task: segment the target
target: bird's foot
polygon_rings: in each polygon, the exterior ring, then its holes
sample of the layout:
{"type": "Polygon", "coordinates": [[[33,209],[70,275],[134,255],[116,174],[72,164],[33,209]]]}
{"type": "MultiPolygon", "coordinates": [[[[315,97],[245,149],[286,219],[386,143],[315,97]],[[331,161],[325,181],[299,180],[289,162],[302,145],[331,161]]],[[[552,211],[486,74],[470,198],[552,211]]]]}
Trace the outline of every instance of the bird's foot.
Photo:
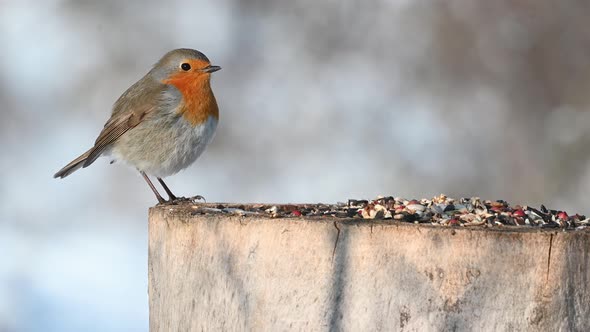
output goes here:
{"type": "Polygon", "coordinates": [[[197,196],[189,197],[175,197],[177,196],[172,197],[171,196],[169,200],[162,199],[158,199],[159,202],[158,205],[177,205],[183,203],[198,203],[202,200],[202,203],[206,203],[206,201],[204,197],[200,195],[195,195],[197,196]]]}
{"type": "Polygon", "coordinates": [[[201,200],[204,204],[206,201],[204,197],[200,195],[195,195],[197,196],[189,197],[175,197],[177,196],[172,197],[167,201],[160,202],[160,204],[170,204],[175,205],[183,203],[199,203],[201,200]]]}

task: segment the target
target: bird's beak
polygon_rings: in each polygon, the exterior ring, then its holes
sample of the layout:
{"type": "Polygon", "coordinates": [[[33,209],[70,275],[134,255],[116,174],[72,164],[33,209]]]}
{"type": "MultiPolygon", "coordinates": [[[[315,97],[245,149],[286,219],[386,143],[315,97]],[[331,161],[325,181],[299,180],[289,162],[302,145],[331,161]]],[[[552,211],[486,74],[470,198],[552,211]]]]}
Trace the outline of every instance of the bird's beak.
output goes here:
{"type": "Polygon", "coordinates": [[[217,71],[221,69],[221,67],[219,66],[210,65],[202,70],[204,72],[208,73],[212,73],[217,71]]]}

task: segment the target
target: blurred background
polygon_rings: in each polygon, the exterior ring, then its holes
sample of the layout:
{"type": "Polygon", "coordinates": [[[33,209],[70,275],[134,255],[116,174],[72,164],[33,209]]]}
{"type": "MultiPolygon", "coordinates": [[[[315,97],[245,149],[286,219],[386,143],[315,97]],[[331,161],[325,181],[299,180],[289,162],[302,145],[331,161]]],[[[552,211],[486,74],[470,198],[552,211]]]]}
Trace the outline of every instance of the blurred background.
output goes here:
{"type": "Polygon", "coordinates": [[[290,0],[276,1],[130,1],[0,0],[0,171],[0,331],[147,331],[147,209],[157,201],[137,171],[102,159],[62,181],[51,178],[56,171],[91,146],[107,118],[113,102],[166,52],[179,46],[199,49],[224,70],[213,75],[212,84],[222,113],[215,141],[193,167],[166,180],[178,195],[203,195],[211,202],[333,202],[386,195],[419,198],[445,193],[453,197],[472,196],[561,209],[589,214],[590,176],[588,148],[590,141],[590,4],[581,1],[519,0],[476,1],[396,0],[375,2],[290,0]]]}

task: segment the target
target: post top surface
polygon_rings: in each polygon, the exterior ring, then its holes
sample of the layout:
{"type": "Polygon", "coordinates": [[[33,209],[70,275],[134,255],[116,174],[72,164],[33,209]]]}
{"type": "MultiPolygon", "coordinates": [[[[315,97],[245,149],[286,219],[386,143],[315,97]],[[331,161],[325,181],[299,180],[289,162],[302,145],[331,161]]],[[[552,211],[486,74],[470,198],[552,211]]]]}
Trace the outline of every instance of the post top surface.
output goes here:
{"type": "Polygon", "coordinates": [[[204,203],[189,199],[185,199],[171,204],[160,204],[149,209],[153,212],[159,211],[169,215],[227,217],[238,217],[248,219],[280,219],[362,225],[392,225],[414,227],[426,227],[450,229],[465,229],[510,232],[577,232],[590,233],[589,218],[578,214],[569,215],[564,211],[546,209],[543,205],[538,208],[520,205],[511,205],[504,201],[484,201],[478,198],[464,198],[457,200],[441,195],[433,199],[407,200],[400,198],[386,197],[373,200],[349,200],[345,203],[327,204],[320,203],[278,204],[256,203],[243,204],[235,203],[204,203]]]}

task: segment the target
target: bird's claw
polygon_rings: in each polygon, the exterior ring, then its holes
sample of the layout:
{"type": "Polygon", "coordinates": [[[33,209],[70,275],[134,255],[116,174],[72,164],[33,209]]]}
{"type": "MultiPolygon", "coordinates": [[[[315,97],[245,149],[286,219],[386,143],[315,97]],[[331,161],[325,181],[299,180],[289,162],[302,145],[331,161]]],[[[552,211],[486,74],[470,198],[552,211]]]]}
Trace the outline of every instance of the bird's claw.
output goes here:
{"type": "Polygon", "coordinates": [[[206,204],[206,200],[203,196],[199,195],[195,195],[197,196],[194,196],[190,198],[191,202],[196,203],[197,203],[202,200],[204,204],[205,202],[206,204]]]}

